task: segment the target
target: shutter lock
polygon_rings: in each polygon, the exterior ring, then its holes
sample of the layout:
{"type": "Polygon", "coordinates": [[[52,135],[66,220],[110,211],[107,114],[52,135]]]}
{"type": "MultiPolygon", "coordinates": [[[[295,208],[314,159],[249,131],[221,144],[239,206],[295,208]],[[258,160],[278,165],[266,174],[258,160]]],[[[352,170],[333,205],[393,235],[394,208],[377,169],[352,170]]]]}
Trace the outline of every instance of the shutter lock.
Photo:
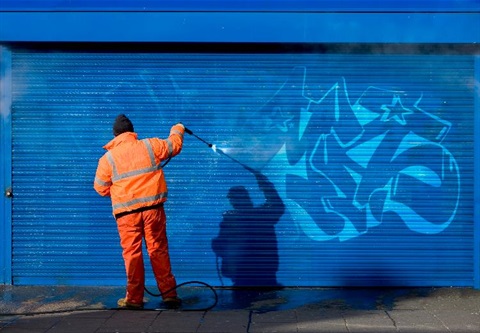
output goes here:
{"type": "Polygon", "coordinates": [[[10,187],[6,189],[5,192],[5,196],[8,198],[12,198],[13,196],[13,192],[11,187],[10,187]]]}

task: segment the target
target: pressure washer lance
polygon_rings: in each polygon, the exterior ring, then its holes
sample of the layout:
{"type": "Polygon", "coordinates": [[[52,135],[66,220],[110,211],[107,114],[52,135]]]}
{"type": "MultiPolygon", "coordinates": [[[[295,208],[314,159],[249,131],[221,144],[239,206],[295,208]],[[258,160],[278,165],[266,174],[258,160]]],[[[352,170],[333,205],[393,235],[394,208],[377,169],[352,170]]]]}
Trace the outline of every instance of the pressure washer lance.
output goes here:
{"type": "Polygon", "coordinates": [[[208,142],[195,134],[191,130],[186,127],[185,128],[185,132],[193,136],[203,143],[207,144],[210,149],[211,147],[213,151],[218,153],[226,157],[245,168],[247,170],[255,174],[259,172],[241,162],[231,156],[227,154],[221,149],[216,147],[216,145],[208,142]]]}
{"type": "Polygon", "coordinates": [[[213,144],[209,143],[195,134],[189,129],[186,126],[185,128],[185,132],[186,132],[191,135],[193,136],[202,142],[203,142],[208,145],[209,148],[212,148],[213,146],[213,144]]]}

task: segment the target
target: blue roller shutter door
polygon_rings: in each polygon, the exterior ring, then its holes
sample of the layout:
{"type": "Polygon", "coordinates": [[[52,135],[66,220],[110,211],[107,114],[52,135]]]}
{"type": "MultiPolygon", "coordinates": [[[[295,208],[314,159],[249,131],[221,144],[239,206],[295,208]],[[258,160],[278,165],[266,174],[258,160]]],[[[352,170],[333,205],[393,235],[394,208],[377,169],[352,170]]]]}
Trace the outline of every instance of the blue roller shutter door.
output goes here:
{"type": "MultiPolygon", "coordinates": [[[[183,152],[164,167],[170,192],[166,207],[173,270],[180,282],[195,279],[218,285],[281,285],[294,286],[473,285],[473,57],[444,55],[374,55],[101,53],[13,51],[13,219],[13,278],[15,284],[122,285],[125,279],[120,247],[109,199],[99,197],[91,188],[98,158],[104,153],[102,146],[112,138],[111,124],[116,115],[123,112],[131,118],[140,137],[167,136],[170,126],[180,120],[219,151],[188,135],[183,152]],[[227,194],[242,185],[257,208],[246,215],[233,210],[227,194]],[[273,184],[266,191],[249,168],[259,171],[273,184]],[[266,196],[274,203],[277,192],[282,203],[264,205],[266,196]],[[221,232],[221,221],[233,228],[233,232],[221,232]]],[[[154,283],[150,272],[147,277],[150,284],[154,283]]]]}

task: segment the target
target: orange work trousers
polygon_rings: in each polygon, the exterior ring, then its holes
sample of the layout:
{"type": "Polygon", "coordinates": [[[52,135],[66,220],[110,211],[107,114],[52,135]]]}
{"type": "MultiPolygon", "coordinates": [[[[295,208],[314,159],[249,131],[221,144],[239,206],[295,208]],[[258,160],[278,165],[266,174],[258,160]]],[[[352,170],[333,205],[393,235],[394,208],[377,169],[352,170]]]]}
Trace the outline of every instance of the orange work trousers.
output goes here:
{"type": "Polygon", "coordinates": [[[163,299],[177,296],[176,290],[172,290],[176,285],[176,280],[171,270],[171,266],[168,248],[168,242],[166,232],[166,216],[163,206],[139,212],[134,212],[117,218],[117,223],[126,271],[127,276],[126,301],[135,304],[143,304],[145,277],[145,272],[142,248],[142,240],[145,239],[146,246],[158,288],[162,294],[163,299]]]}

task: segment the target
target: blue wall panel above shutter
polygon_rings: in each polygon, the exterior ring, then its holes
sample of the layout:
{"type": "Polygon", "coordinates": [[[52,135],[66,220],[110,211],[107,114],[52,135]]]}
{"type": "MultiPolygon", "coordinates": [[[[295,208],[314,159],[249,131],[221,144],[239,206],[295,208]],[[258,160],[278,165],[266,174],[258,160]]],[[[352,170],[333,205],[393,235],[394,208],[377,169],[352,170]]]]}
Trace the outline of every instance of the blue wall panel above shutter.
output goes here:
{"type": "Polygon", "coordinates": [[[31,52],[13,51],[13,262],[13,279],[16,284],[123,284],[125,280],[120,246],[109,200],[96,195],[92,187],[97,160],[103,153],[102,146],[112,138],[112,123],[117,113],[129,115],[140,137],[167,136],[171,125],[181,121],[203,139],[215,144],[216,151],[192,136],[186,136],[183,152],[165,167],[170,197],[166,207],[173,270],[179,282],[195,279],[218,285],[348,286],[359,285],[380,286],[473,285],[473,91],[474,59],[467,55],[407,55],[289,54],[31,52]],[[227,193],[242,196],[240,186],[247,190],[257,210],[239,213],[232,208],[227,193]],[[258,181],[249,168],[257,170],[271,182],[258,181]]]}
{"type": "Polygon", "coordinates": [[[169,0],[125,0],[121,1],[103,0],[71,0],[67,1],[49,0],[3,0],[0,4],[0,10],[9,11],[130,11],[134,12],[163,11],[238,11],[242,12],[249,11],[275,11],[327,12],[331,11],[340,12],[344,11],[349,12],[416,12],[459,12],[478,12],[480,8],[478,1],[466,0],[405,0],[401,1],[393,0],[324,0],[320,1],[314,0],[227,0],[185,0],[181,1],[169,0]]]}

